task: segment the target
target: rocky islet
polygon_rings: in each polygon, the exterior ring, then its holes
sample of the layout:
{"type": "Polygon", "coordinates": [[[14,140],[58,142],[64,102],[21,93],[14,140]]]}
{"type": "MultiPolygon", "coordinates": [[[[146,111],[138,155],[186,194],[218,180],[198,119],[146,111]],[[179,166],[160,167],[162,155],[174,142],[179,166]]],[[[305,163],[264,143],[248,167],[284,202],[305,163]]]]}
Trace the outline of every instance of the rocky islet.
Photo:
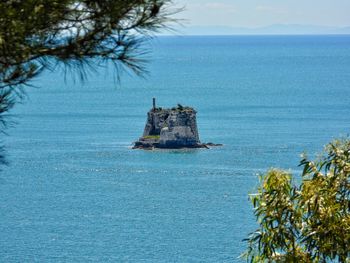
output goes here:
{"type": "Polygon", "coordinates": [[[147,114],[147,119],[143,135],[139,140],[135,142],[133,148],[136,149],[151,149],[158,148],[167,149],[190,148],[208,148],[214,146],[221,146],[221,144],[207,143],[201,143],[199,137],[196,118],[196,111],[191,107],[185,107],[179,104],[175,107],[168,109],[164,109],[156,106],[154,98],[153,100],[153,107],[147,114]]]}

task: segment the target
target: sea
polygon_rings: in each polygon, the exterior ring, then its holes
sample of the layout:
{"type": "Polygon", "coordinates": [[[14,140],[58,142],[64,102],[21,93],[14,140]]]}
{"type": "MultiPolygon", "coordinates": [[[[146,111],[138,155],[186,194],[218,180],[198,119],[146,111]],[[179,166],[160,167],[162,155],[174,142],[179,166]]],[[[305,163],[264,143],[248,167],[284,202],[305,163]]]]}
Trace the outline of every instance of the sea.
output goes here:
{"type": "Polygon", "coordinates": [[[34,87],[25,87],[26,98],[11,111],[11,126],[4,137],[9,166],[3,166],[0,176],[0,262],[245,262],[238,257],[247,249],[245,238],[258,227],[248,195],[255,192],[259,182],[258,176],[273,167],[289,170],[294,176],[296,184],[300,179],[300,154],[304,152],[314,159],[326,144],[337,138],[349,136],[350,127],[350,36],[168,36],[159,37],[146,44],[141,51],[147,51],[147,74],[140,78],[129,71],[121,73],[111,66],[87,69],[87,79],[80,81],[79,72],[67,73],[58,68],[51,72],[45,72],[33,83],[34,87]],[[132,143],[143,134],[147,111],[151,108],[153,96],[157,101],[157,106],[172,107],[179,103],[196,109],[201,142],[222,143],[222,147],[191,150],[131,150],[132,143]]]}

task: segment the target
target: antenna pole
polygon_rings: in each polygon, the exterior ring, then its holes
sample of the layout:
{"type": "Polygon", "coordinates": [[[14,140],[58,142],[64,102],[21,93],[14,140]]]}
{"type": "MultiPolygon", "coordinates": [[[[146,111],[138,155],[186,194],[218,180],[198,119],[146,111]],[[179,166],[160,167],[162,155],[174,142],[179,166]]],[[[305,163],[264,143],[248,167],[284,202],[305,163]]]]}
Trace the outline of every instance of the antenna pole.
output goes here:
{"type": "Polygon", "coordinates": [[[153,110],[157,109],[156,108],[156,98],[153,98],[153,110]]]}

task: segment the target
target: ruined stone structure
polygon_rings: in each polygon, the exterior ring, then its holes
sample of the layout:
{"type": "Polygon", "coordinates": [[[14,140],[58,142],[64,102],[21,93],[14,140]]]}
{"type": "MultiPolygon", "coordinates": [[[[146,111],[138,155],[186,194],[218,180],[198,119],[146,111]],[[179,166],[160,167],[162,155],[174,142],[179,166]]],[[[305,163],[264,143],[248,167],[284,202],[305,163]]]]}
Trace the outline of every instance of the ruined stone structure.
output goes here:
{"type": "MultiPolygon", "coordinates": [[[[200,141],[197,127],[196,116],[196,111],[190,107],[184,107],[178,104],[178,106],[170,109],[157,108],[155,104],[155,99],[153,99],[153,108],[148,112],[147,119],[143,135],[137,142],[135,142],[134,148],[152,149],[153,148],[208,148],[208,144],[202,144],[200,141]]],[[[209,145],[216,146],[213,144],[209,144],[209,145]]]]}

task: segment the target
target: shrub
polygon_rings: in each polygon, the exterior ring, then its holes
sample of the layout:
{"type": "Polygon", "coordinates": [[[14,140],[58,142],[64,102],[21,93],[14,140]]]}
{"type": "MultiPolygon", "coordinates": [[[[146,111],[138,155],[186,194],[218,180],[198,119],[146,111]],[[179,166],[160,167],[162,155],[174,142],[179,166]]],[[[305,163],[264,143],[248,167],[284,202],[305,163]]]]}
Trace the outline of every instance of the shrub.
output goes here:
{"type": "Polygon", "coordinates": [[[327,262],[331,261],[342,262],[349,262],[350,256],[350,140],[337,140],[326,146],[324,155],[315,161],[311,161],[304,155],[299,165],[303,168],[301,183],[296,186],[292,184],[292,175],[288,172],[282,170],[272,169],[260,178],[261,183],[256,194],[250,196],[254,207],[254,213],[260,227],[246,239],[249,245],[245,255],[250,262],[327,262]]]}

